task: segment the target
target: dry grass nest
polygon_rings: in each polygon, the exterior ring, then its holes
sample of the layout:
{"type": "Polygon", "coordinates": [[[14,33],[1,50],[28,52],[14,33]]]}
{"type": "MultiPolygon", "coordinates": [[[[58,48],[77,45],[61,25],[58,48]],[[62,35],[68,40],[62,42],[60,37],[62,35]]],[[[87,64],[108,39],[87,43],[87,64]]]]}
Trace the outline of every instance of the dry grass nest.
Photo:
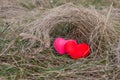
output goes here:
{"type": "Polygon", "coordinates": [[[116,45],[118,41],[119,37],[119,32],[116,31],[116,27],[120,26],[118,25],[120,20],[119,19],[120,14],[119,11],[114,9],[111,6],[109,9],[101,11],[96,11],[95,9],[91,8],[85,8],[81,6],[78,7],[70,3],[66,4],[65,4],[56,8],[54,8],[50,10],[45,13],[37,20],[27,25],[27,27],[25,27],[24,32],[19,35],[25,39],[29,39],[33,43],[37,41],[41,42],[40,43],[39,50],[42,51],[50,47],[52,43],[51,43],[54,38],[62,35],[59,34],[58,36],[57,33],[62,29],[68,29],[67,32],[63,33],[66,35],[64,36],[61,37],[76,39],[79,42],[85,42],[89,44],[91,48],[91,53],[98,54],[96,55],[101,54],[109,52],[109,53],[113,53],[116,45]],[[52,34],[55,33],[54,36],[53,36],[49,34],[52,34]],[[117,12],[117,15],[114,14],[116,14],[117,12]],[[116,13],[115,12],[116,10],[116,13]]]}

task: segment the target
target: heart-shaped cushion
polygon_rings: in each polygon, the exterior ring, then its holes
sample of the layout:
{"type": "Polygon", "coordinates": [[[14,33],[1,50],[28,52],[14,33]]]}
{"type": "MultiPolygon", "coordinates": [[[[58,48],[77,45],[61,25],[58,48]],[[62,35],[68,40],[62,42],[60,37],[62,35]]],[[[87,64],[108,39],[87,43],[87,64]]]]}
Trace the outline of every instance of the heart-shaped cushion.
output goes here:
{"type": "Polygon", "coordinates": [[[64,47],[64,46],[66,43],[68,41],[63,38],[59,37],[55,39],[53,45],[55,49],[58,53],[59,54],[65,54],[64,47]]]}
{"type": "Polygon", "coordinates": [[[83,43],[81,44],[76,44],[76,43],[72,41],[68,41],[65,45],[65,47],[64,45],[65,50],[70,57],[75,60],[79,58],[87,57],[88,56],[90,52],[90,48],[87,44],[83,43]]]}

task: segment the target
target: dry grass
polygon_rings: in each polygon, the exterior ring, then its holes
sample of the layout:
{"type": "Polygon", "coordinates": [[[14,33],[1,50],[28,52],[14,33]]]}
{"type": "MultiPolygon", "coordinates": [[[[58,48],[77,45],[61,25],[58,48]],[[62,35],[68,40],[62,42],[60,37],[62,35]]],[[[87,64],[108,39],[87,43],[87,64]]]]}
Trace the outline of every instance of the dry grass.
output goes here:
{"type": "MultiPolygon", "coordinates": [[[[32,39],[33,42],[35,42],[35,40],[40,42],[40,49],[50,48],[51,39],[54,37],[50,36],[50,33],[52,33],[56,31],[57,32],[58,32],[60,28],[61,30],[61,26],[57,27],[59,25],[57,24],[69,24],[73,25],[72,28],[72,30],[68,33],[65,35],[68,37],[73,38],[78,40],[78,42],[87,42],[91,47],[91,51],[97,53],[104,53],[106,48],[108,50],[106,46],[108,46],[109,50],[111,50],[112,46],[116,43],[118,35],[118,34],[113,26],[114,26],[110,20],[111,11],[112,7],[108,10],[107,16],[100,14],[94,9],[87,9],[81,6],[82,7],[77,7],[74,5],[70,4],[66,4],[59,7],[55,8],[47,12],[39,19],[27,25],[29,27],[25,27],[25,32],[27,33],[21,33],[20,36],[21,36],[25,39],[32,39]],[[56,27],[58,28],[55,30],[54,30],[56,27]],[[28,29],[28,34],[27,32],[28,29]]],[[[70,26],[66,26],[64,27],[68,27],[70,26]]],[[[114,19],[113,21],[115,21],[114,19]]],[[[59,34],[58,36],[60,36],[59,34]]]]}
{"type": "MultiPolygon", "coordinates": [[[[118,1],[114,1],[113,5],[106,9],[100,10],[96,10],[94,7],[90,8],[86,8],[80,5],[79,4],[79,0],[75,1],[67,0],[54,0],[51,2],[48,0],[29,0],[27,3],[27,0],[5,0],[1,2],[0,6],[2,10],[0,10],[0,79],[5,80],[17,80],[21,79],[26,80],[119,80],[120,78],[120,41],[120,9],[111,7],[118,1]],[[79,42],[85,42],[89,44],[91,48],[91,53],[88,58],[76,60],[71,60],[67,55],[61,56],[57,55],[52,46],[53,39],[58,36],[62,36],[68,39],[71,38],[75,39],[79,42]],[[62,5],[61,4],[68,2],[78,3],[76,4],[80,6],[74,5],[70,3],[62,5]],[[10,5],[12,7],[6,7],[10,5]]],[[[85,0],[81,0],[81,3],[88,4],[89,3],[93,5],[93,3],[97,3],[96,5],[101,5],[92,0],[90,2],[86,3],[85,0]]],[[[107,2],[112,1],[110,0],[107,2]]],[[[103,3],[100,4],[104,5],[103,3]]],[[[116,5],[118,7],[120,6],[116,5]]]]}

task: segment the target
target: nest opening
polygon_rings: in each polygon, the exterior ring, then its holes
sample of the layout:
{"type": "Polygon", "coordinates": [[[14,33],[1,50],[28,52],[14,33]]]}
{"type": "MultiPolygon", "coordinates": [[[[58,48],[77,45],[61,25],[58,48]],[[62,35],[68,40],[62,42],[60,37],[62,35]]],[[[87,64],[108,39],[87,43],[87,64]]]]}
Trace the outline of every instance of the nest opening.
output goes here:
{"type": "Polygon", "coordinates": [[[83,32],[79,30],[79,27],[71,23],[61,22],[63,23],[59,23],[57,24],[53,27],[52,28],[50,31],[50,36],[51,42],[50,40],[51,44],[52,47],[52,44],[55,38],[60,37],[67,39],[74,39],[79,43],[85,43],[89,44],[89,40],[86,35],[88,35],[88,33],[85,33],[83,30],[83,32]]]}
{"type": "Polygon", "coordinates": [[[66,39],[69,39],[70,37],[69,33],[70,35],[72,31],[73,33],[73,31],[76,27],[76,26],[70,23],[61,22],[63,23],[59,23],[54,26],[50,31],[50,37],[53,41],[56,37],[62,37],[66,39]]]}

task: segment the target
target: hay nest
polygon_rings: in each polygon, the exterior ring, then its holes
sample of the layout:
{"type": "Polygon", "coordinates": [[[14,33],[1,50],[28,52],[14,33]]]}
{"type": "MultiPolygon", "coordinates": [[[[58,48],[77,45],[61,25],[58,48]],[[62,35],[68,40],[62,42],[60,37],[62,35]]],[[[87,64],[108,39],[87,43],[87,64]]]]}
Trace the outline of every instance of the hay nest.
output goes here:
{"type": "MultiPolygon", "coordinates": [[[[85,42],[89,44],[91,48],[91,52],[98,53],[103,53],[109,51],[111,52],[112,48],[114,47],[117,40],[118,34],[113,26],[113,21],[112,23],[110,15],[111,11],[111,7],[108,11],[107,16],[104,15],[94,9],[87,8],[81,7],[83,6],[78,7],[70,3],[68,3],[63,5],[52,9],[48,11],[44,14],[37,20],[27,25],[27,27],[25,27],[24,32],[19,35],[23,37],[23,38],[31,40],[32,42],[33,43],[37,41],[41,42],[40,43],[39,50],[42,51],[45,49],[49,48],[51,44],[51,42],[54,37],[49,34],[53,33],[54,31],[58,32],[61,27],[62,26],[58,26],[58,24],[68,24],[72,25],[72,30],[71,30],[66,34],[67,38],[71,38],[75,39],[79,42],[85,42]],[[57,29],[54,28],[58,27],[57,28],[57,29]]],[[[70,27],[68,26],[63,26],[66,27],[70,27]]],[[[60,36],[59,34],[58,36],[60,36]]]]}

